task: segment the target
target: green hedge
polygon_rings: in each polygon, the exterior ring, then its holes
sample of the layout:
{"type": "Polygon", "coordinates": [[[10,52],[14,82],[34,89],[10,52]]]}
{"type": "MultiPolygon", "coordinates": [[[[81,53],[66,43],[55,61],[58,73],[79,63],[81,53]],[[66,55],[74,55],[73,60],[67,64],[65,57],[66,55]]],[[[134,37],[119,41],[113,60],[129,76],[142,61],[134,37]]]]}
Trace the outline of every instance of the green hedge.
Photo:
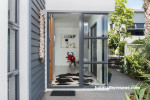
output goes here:
{"type": "Polygon", "coordinates": [[[144,39],[136,39],[138,40],[134,40],[131,44],[144,44],[144,39]]]}
{"type": "Polygon", "coordinates": [[[139,58],[139,54],[138,53],[134,53],[132,57],[132,55],[128,55],[127,54],[126,59],[127,73],[128,75],[139,80],[144,80],[145,78],[139,76],[143,76],[141,75],[147,73],[147,65],[145,61],[140,57],[139,58]]]}

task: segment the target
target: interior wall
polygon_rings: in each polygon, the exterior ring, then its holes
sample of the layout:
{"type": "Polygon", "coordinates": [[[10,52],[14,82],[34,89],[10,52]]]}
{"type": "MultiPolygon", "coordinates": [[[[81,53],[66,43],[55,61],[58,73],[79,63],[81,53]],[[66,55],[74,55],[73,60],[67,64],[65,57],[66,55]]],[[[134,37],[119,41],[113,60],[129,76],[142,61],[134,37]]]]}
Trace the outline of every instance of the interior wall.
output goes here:
{"type": "Polygon", "coordinates": [[[70,64],[67,61],[67,52],[74,52],[74,54],[76,58],[76,60],[79,60],[79,40],[76,41],[77,46],[75,47],[77,48],[62,48],[61,46],[61,42],[62,40],[61,35],[68,34],[74,34],[72,35],[76,34],[77,38],[79,38],[79,16],[78,18],[74,18],[72,19],[68,17],[68,18],[61,17],[60,19],[58,18],[54,18],[55,22],[55,66],[65,66],[70,64]]]}
{"type": "MultiPolygon", "coordinates": [[[[88,61],[89,57],[89,47],[87,46],[89,46],[88,42],[89,44],[89,40],[88,39],[84,39],[84,61],[88,61]]],[[[88,37],[88,22],[84,22],[84,37],[88,37]]]]}

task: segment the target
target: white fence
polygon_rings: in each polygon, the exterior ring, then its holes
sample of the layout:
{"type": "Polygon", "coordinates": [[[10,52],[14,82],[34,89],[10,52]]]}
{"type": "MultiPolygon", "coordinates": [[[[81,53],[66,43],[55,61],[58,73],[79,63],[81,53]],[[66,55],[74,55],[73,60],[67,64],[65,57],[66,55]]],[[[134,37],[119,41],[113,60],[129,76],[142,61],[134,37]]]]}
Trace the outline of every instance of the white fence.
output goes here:
{"type": "Polygon", "coordinates": [[[130,48],[132,48],[132,50],[136,50],[137,46],[142,45],[140,44],[125,44],[124,50],[124,66],[126,63],[126,58],[125,57],[128,55],[132,55],[132,52],[130,48]]]}

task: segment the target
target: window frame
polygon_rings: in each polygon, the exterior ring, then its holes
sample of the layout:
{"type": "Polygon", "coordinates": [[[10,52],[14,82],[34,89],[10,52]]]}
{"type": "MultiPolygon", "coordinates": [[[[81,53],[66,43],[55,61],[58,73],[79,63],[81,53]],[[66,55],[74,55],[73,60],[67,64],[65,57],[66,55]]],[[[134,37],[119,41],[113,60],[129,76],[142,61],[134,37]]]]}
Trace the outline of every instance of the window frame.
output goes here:
{"type": "MultiPolygon", "coordinates": [[[[15,21],[11,21],[9,18],[9,12],[8,15],[8,23],[13,23],[13,25],[17,25],[19,28],[19,0],[15,0],[15,21]]],[[[9,5],[9,0],[8,1],[8,7],[9,5]]],[[[11,16],[10,15],[10,17],[11,17],[11,16]]]]}
{"type": "Polygon", "coordinates": [[[134,28],[132,27],[133,28],[128,28],[127,31],[136,31],[140,30],[138,31],[143,31],[144,34],[138,35],[139,34],[135,35],[130,34],[133,36],[144,36],[145,34],[145,23],[134,23],[134,28]],[[137,28],[137,24],[144,24],[144,28],[137,28]]]}
{"type": "MultiPolygon", "coordinates": [[[[10,20],[9,19],[8,17],[8,30],[14,30],[15,32],[15,50],[16,54],[15,58],[16,60],[15,61],[16,65],[15,66],[15,70],[9,71],[8,72],[8,67],[7,65],[7,70],[8,82],[9,82],[9,78],[15,77],[15,99],[18,100],[19,100],[19,0],[15,0],[15,22],[14,22],[10,20]]],[[[9,89],[8,91],[8,99],[9,97],[9,89]]],[[[9,6],[9,2],[8,0],[8,4],[9,6]]],[[[9,85],[9,83],[7,84],[9,85]]],[[[11,32],[10,33],[11,35],[11,32]]],[[[9,60],[9,57],[8,58],[9,60]]]]}

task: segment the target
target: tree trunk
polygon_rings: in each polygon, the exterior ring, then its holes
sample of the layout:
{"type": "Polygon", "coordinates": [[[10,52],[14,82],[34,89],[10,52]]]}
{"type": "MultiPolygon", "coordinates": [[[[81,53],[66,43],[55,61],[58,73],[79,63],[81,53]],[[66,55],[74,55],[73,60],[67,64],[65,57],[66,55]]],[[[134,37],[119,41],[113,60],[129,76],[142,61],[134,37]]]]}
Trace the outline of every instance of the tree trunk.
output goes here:
{"type": "Polygon", "coordinates": [[[150,0],[144,0],[144,4],[145,16],[145,37],[150,36],[150,0]]]}

